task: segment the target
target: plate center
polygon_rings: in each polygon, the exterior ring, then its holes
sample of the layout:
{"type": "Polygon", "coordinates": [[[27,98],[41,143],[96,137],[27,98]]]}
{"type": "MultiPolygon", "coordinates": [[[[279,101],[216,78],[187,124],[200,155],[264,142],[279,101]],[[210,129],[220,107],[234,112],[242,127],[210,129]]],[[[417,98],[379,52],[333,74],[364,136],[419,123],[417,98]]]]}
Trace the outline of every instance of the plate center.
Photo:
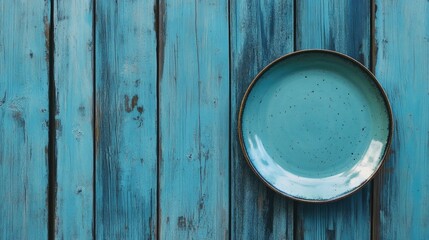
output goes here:
{"type": "Polygon", "coordinates": [[[359,90],[347,76],[337,72],[333,72],[325,68],[311,68],[285,75],[271,75],[274,81],[266,81],[273,83],[270,87],[265,88],[265,93],[260,95],[260,109],[266,113],[259,115],[265,119],[259,119],[258,124],[260,123],[258,136],[274,162],[290,172],[303,177],[316,178],[331,176],[338,174],[354,166],[361,158],[371,140],[369,135],[371,125],[367,122],[371,117],[366,109],[368,104],[366,97],[359,90]]]}

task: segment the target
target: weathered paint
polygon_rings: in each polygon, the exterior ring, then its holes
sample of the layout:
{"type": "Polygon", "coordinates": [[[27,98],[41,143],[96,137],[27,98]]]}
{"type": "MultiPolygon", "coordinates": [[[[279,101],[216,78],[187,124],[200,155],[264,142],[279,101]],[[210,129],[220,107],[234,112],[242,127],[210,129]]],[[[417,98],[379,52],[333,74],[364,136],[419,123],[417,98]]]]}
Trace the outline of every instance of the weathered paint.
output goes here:
{"type": "Polygon", "coordinates": [[[289,239],[368,239],[372,227],[374,239],[428,239],[428,213],[423,207],[429,202],[429,187],[426,179],[429,135],[428,87],[429,25],[429,2],[422,0],[412,2],[376,0],[375,37],[376,46],[370,54],[370,8],[370,1],[264,1],[214,0],[210,1],[170,0],[100,1],[80,0],[75,3],[60,1],[52,2],[57,9],[51,9],[51,1],[0,1],[0,179],[2,190],[0,197],[0,239],[47,239],[49,226],[51,235],[60,238],[117,238],[155,238],[158,230],[160,239],[179,238],[289,239]],[[322,205],[300,204],[293,210],[295,204],[265,187],[249,169],[242,156],[237,139],[237,110],[245,89],[258,71],[272,60],[294,49],[294,7],[296,11],[295,48],[329,48],[348,54],[368,66],[374,53],[375,73],[390,97],[395,119],[395,134],[391,155],[375,184],[372,220],[369,187],[344,200],[322,205]],[[51,186],[57,185],[56,198],[47,199],[48,166],[56,168],[57,179],[52,179],[51,186]],[[54,80],[56,100],[49,103],[48,78],[54,80]],[[161,107],[159,118],[162,137],[157,135],[157,103],[158,99],[161,107]],[[97,16],[95,36],[90,32],[95,4],[97,16]],[[96,147],[96,175],[91,174],[93,151],[96,147]],[[160,145],[160,175],[157,174],[157,140],[160,145]],[[59,109],[52,109],[57,121],[49,123],[49,105],[59,109]],[[96,101],[96,125],[92,126],[93,116],[92,98],[96,101]],[[49,124],[56,134],[48,147],[49,124]],[[48,225],[48,204],[56,213],[48,225]],[[95,72],[95,80],[95,90],[91,85],[91,75],[95,72]],[[96,177],[96,189],[91,189],[91,180],[96,177]],[[95,210],[90,204],[96,195],[95,210]],[[55,53],[47,51],[55,44],[55,53]],[[161,96],[157,98],[157,83],[161,96]],[[95,63],[91,57],[95,49],[95,63]],[[50,24],[51,12],[54,25],[50,24]]]}
{"type": "MultiPolygon", "coordinates": [[[[334,50],[344,53],[354,58],[367,66],[369,65],[370,49],[370,1],[355,1],[351,0],[343,1],[320,1],[302,0],[297,2],[296,11],[297,17],[296,28],[296,49],[320,48],[334,50]]],[[[299,203],[296,207],[296,235],[297,239],[369,239],[371,231],[371,188],[369,184],[361,190],[348,197],[337,202],[319,205],[299,203]]]]}
{"type": "Polygon", "coordinates": [[[33,238],[46,239],[48,230],[48,207],[47,203],[48,189],[48,161],[49,103],[48,99],[49,65],[49,53],[50,3],[46,1],[0,1],[0,8],[0,165],[0,181],[1,185],[0,202],[0,239],[29,239],[33,238]]]}
{"type": "Polygon", "coordinates": [[[96,86],[96,172],[96,200],[95,205],[96,209],[95,224],[97,239],[155,239],[156,228],[157,204],[156,198],[157,194],[157,87],[156,36],[154,25],[155,16],[154,12],[155,0],[139,0],[137,1],[96,1],[96,57],[96,70],[95,74],[96,86]]]}
{"type": "Polygon", "coordinates": [[[429,80],[429,1],[421,0],[411,2],[403,0],[398,1],[376,0],[375,25],[376,56],[375,71],[377,77],[385,87],[390,99],[395,119],[395,132],[391,150],[391,156],[377,182],[376,188],[379,193],[379,202],[374,210],[375,231],[374,236],[384,239],[429,239],[429,212],[427,208],[429,201],[429,183],[427,175],[429,168],[429,80]]]}
{"type": "Polygon", "coordinates": [[[231,239],[293,239],[293,202],[275,193],[263,184],[250,169],[244,158],[238,141],[237,128],[237,120],[240,103],[245,91],[253,78],[267,64],[280,56],[293,51],[294,40],[293,36],[294,24],[293,1],[264,1],[254,0],[250,1],[231,1],[231,20],[230,24],[231,36],[231,127],[231,206],[231,239]]]}
{"type": "Polygon", "coordinates": [[[229,137],[229,93],[228,2],[224,0],[198,1],[187,0],[168,0],[160,2],[159,13],[159,39],[161,54],[159,54],[159,100],[160,134],[159,138],[160,150],[159,200],[160,204],[159,220],[160,224],[160,239],[227,239],[229,235],[229,137]]]}
{"type": "Polygon", "coordinates": [[[93,119],[93,6],[92,0],[62,1],[54,1],[53,11],[54,37],[55,53],[53,57],[56,103],[55,115],[56,125],[56,185],[57,185],[55,201],[55,235],[57,239],[71,238],[76,239],[91,239],[93,234],[93,119]]]}

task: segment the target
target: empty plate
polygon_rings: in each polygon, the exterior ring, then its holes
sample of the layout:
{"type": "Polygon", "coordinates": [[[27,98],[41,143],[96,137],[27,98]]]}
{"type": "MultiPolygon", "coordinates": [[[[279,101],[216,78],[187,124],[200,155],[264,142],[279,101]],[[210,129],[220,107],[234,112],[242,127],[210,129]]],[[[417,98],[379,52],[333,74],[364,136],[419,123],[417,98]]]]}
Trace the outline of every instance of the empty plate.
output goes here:
{"type": "Polygon", "coordinates": [[[253,170],[269,187],[283,195],[298,200],[310,202],[326,202],[344,197],[356,191],[371,179],[383,163],[390,145],[392,134],[392,112],[386,95],[374,76],[360,63],[345,55],[327,50],[306,50],[289,54],[274,61],[261,71],[251,83],[245,94],[240,107],[238,126],[239,140],[246,159],[253,170]]]}

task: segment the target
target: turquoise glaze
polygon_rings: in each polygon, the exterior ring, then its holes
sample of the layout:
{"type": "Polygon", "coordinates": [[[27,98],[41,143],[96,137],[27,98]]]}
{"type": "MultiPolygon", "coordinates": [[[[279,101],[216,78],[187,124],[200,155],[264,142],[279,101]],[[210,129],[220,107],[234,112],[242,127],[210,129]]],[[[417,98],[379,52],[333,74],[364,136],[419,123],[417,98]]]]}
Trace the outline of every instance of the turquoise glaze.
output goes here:
{"type": "Polygon", "coordinates": [[[301,200],[310,201],[327,201],[339,198],[357,189],[370,179],[379,167],[385,155],[386,149],[389,143],[391,120],[388,103],[382,90],[367,71],[355,61],[334,52],[316,50],[295,53],[277,61],[256,78],[247,92],[242,106],[240,131],[249,162],[258,175],[270,186],[284,195],[301,200]]]}

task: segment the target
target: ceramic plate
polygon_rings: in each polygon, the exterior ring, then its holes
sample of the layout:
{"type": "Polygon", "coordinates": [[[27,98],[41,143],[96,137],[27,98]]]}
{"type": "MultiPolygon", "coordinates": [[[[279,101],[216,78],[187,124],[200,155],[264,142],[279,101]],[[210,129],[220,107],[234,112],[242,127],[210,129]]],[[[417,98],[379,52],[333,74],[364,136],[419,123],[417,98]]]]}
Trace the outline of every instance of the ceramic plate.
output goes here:
{"type": "Polygon", "coordinates": [[[380,167],[389,148],[392,135],[392,112],[386,95],[374,76],[361,64],[349,57],[336,52],[323,50],[308,50],[293,53],[282,57],[270,64],[257,75],[245,93],[240,109],[238,126],[240,143],[247,161],[256,174],[270,187],[281,194],[297,200],[312,202],[324,202],[339,199],[352,193],[368,182],[380,167]]]}

